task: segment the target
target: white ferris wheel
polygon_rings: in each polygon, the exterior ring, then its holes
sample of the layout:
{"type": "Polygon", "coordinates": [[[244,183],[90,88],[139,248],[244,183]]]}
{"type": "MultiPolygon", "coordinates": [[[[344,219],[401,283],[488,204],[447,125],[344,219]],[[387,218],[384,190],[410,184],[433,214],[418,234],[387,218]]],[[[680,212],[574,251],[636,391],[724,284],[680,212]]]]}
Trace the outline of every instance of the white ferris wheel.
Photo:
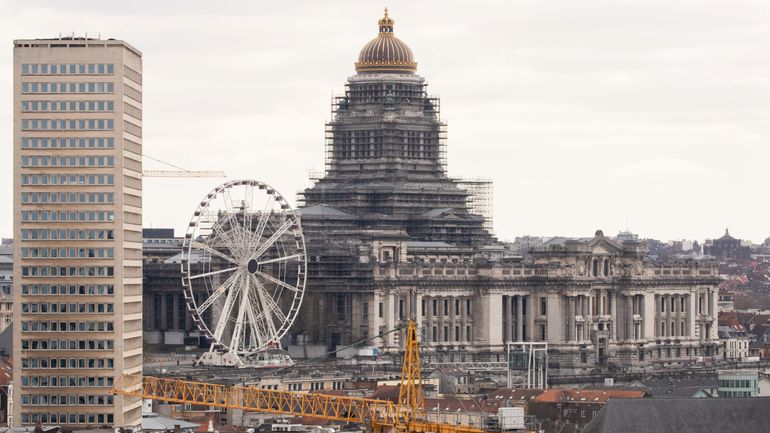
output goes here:
{"type": "Polygon", "coordinates": [[[208,365],[245,366],[277,360],[264,355],[281,347],[279,341],[287,332],[296,318],[304,295],[307,263],[304,240],[298,217],[283,197],[269,185],[255,180],[235,180],[220,185],[202,199],[189,224],[183,245],[182,272],[186,301],[197,327],[212,340],[211,350],[202,356],[199,362],[208,365]]]}

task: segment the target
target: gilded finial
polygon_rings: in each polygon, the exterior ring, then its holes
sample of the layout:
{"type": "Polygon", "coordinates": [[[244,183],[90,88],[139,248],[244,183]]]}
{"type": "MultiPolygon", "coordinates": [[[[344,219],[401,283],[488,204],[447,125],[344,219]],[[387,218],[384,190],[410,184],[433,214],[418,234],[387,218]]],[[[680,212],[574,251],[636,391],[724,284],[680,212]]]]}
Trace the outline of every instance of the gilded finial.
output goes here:
{"type": "Polygon", "coordinates": [[[387,6],[384,9],[384,16],[378,21],[380,33],[392,33],[393,31],[394,20],[389,17],[387,6]]]}

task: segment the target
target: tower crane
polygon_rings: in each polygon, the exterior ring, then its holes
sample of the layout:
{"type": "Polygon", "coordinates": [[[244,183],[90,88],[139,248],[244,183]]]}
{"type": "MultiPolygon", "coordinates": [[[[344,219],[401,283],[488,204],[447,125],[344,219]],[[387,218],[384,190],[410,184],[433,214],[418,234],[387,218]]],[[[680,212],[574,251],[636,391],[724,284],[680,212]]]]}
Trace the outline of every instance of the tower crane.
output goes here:
{"type": "Polygon", "coordinates": [[[373,433],[484,433],[484,431],[470,426],[431,422],[427,420],[424,404],[416,323],[410,319],[407,325],[406,347],[403,361],[398,402],[365,398],[262,389],[254,386],[226,385],[177,379],[135,375],[124,375],[113,390],[114,394],[180,404],[186,404],[275,414],[312,417],[321,419],[357,423],[368,426],[373,433]]]}
{"type": "Polygon", "coordinates": [[[168,178],[191,177],[195,177],[199,178],[206,177],[227,177],[223,171],[213,170],[189,170],[182,168],[161,160],[145,154],[142,154],[142,156],[161,163],[173,168],[173,170],[143,170],[142,175],[145,177],[164,177],[168,178]]]}

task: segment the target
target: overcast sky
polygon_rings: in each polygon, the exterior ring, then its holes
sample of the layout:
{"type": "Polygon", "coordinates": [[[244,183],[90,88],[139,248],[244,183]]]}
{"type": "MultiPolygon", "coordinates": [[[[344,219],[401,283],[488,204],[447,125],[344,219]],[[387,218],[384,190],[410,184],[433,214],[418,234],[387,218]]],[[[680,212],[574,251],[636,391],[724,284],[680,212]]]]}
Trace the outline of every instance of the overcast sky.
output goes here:
{"type": "MultiPolygon", "coordinates": [[[[308,171],[322,169],[324,124],[330,117],[330,96],[341,91],[361,47],[375,36],[383,6],[389,6],[396,33],[415,53],[419,74],[429,79],[429,92],[441,97],[442,118],[447,121],[449,174],[458,177],[487,177],[494,181],[496,234],[504,240],[523,235],[591,236],[598,227],[611,235],[627,228],[643,236],[666,240],[719,237],[727,226],[734,236],[760,242],[770,235],[770,178],[770,3],[766,0],[643,1],[639,0],[573,1],[284,1],[280,2],[142,1],[0,1],[0,38],[6,46],[0,53],[0,119],[2,165],[0,171],[0,236],[9,237],[12,231],[12,39],[86,34],[125,40],[143,52],[144,153],[188,169],[222,169],[232,178],[253,178],[268,182],[288,197],[307,186],[308,171]]],[[[144,227],[185,227],[198,202],[221,179],[146,179],[144,183],[144,227]]],[[[162,168],[154,161],[145,159],[145,168],[162,168]]]]}

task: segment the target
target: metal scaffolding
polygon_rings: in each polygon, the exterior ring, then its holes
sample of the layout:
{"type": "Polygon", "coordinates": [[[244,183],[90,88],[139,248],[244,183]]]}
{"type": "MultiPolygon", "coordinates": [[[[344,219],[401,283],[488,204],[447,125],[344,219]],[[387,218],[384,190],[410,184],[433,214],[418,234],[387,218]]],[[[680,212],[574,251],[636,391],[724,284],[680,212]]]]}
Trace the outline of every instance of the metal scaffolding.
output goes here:
{"type": "Polygon", "coordinates": [[[493,194],[493,183],[490,179],[477,178],[472,179],[456,179],[456,183],[462,188],[466,190],[469,194],[468,201],[468,205],[471,212],[484,217],[484,227],[489,233],[493,232],[493,205],[494,201],[493,194]]]}

